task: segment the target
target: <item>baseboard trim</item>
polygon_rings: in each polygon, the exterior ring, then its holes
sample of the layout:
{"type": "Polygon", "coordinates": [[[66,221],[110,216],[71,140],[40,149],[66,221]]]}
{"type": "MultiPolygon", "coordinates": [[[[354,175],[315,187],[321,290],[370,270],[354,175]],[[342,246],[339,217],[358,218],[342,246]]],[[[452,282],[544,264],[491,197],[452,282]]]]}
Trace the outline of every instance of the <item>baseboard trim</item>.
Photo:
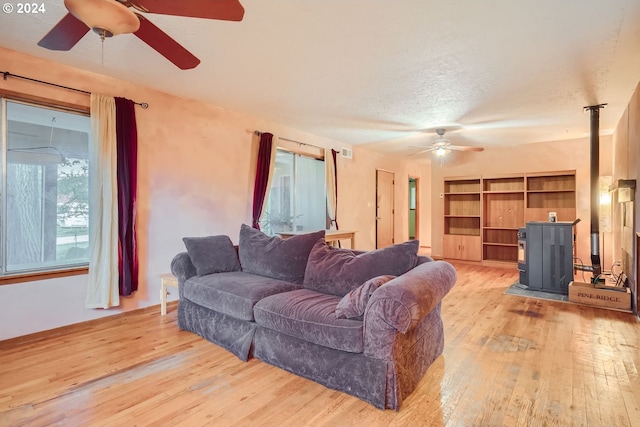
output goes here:
{"type": "MultiPolygon", "coordinates": [[[[160,304],[157,304],[107,316],[62,326],[48,330],[36,332],[29,334],[11,338],[4,340],[0,340],[0,349],[6,349],[10,347],[52,338],[66,334],[80,331],[94,327],[102,323],[117,320],[122,320],[137,315],[154,312],[160,316],[160,304]]],[[[167,307],[177,306],[178,301],[167,302],[167,307]]]]}

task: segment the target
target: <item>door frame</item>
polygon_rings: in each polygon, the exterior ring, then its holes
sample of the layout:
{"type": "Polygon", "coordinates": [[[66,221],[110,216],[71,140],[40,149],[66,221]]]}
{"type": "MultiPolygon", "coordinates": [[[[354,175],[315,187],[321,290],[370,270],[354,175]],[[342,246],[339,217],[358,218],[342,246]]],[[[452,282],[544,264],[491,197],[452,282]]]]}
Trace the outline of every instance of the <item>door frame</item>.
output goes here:
{"type": "MultiPolygon", "coordinates": [[[[420,181],[420,177],[409,175],[408,177],[408,181],[414,180],[415,184],[415,232],[414,239],[419,241],[420,235],[420,181]]],[[[411,207],[408,207],[409,212],[411,207]]]]}
{"type": "Polygon", "coordinates": [[[379,176],[380,172],[391,174],[392,178],[391,207],[391,236],[392,244],[395,243],[395,172],[383,169],[376,168],[376,196],[375,227],[376,237],[375,242],[376,248],[379,248],[379,237],[378,232],[379,214],[378,210],[379,192],[379,176]]]}

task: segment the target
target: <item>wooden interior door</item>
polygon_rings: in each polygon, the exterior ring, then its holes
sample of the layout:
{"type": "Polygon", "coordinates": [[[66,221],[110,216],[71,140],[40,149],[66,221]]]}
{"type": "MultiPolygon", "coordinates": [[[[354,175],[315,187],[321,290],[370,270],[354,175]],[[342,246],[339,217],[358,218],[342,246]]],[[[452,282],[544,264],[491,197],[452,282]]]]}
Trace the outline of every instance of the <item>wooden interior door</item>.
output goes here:
{"type": "Polygon", "coordinates": [[[394,241],[394,173],[377,169],[376,186],[376,247],[381,248],[392,245],[394,241]]]}

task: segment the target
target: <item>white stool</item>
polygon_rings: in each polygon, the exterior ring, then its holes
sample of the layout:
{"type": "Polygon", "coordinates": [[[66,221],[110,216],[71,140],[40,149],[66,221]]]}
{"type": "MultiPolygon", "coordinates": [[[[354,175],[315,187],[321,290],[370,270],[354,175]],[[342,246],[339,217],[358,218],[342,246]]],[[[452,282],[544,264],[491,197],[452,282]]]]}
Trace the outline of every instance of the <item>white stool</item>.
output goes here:
{"type": "Polygon", "coordinates": [[[171,286],[177,289],[179,285],[178,279],[174,275],[170,273],[160,275],[161,281],[161,315],[166,315],[166,306],[167,302],[166,298],[167,294],[167,286],[171,286]]]}

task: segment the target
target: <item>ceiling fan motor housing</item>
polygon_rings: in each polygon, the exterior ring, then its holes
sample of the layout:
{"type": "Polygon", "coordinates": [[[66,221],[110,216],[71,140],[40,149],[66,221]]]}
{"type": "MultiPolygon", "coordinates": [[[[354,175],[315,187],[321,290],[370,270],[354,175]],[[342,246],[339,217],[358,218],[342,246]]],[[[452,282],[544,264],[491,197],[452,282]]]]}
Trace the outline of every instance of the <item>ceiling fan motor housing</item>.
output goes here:
{"type": "Polygon", "coordinates": [[[140,25],[139,19],[134,12],[124,5],[116,1],[110,0],[64,0],[65,6],[72,15],[84,23],[103,38],[121,34],[135,33],[139,29],[140,25]]]}

